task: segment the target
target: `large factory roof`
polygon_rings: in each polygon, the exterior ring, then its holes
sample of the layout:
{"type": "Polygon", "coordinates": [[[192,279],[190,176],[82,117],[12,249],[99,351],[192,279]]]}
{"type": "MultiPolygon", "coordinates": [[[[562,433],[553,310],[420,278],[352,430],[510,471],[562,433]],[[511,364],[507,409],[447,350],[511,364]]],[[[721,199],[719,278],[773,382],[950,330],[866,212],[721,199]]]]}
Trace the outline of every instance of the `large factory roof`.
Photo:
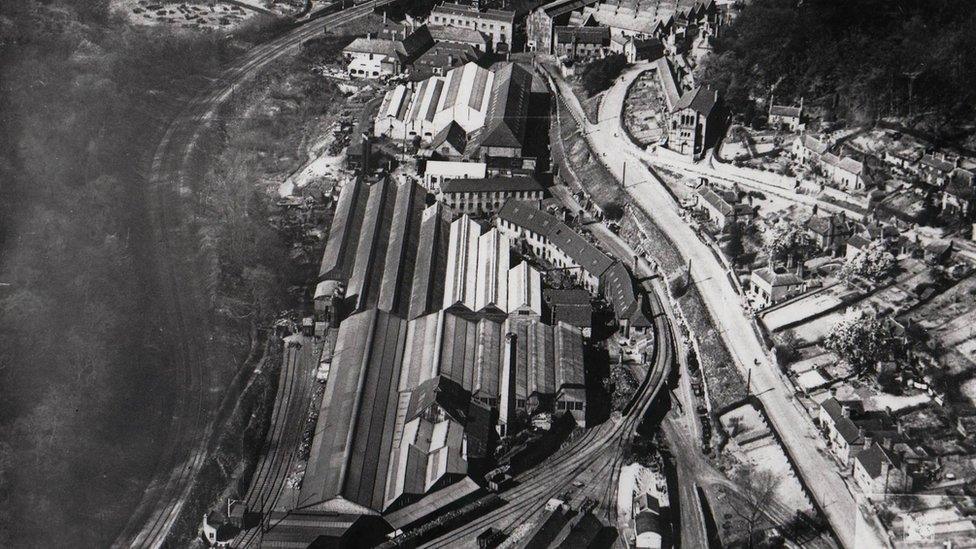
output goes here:
{"type": "Polygon", "coordinates": [[[315,506],[321,510],[328,510],[331,502],[339,509],[356,509],[362,512],[379,511],[383,508],[387,465],[392,444],[397,395],[395,390],[404,343],[406,322],[386,312],[370,309],[349,317],[341,323],[335,350],[332,372],[323,397],[318,420],[320,426],[312,442],[311,451],[299,498],[299,507],[315,506]]]}
{"type": "Polygon", "coordinates": [[[320,265],[319,278],[346,281],[350,275],[355,258],[355,253],[367,198],[369,193],[366,185],[358,179],[353,179],[346,182],[342,187],[329,233],[326,248],[320,265]]]}

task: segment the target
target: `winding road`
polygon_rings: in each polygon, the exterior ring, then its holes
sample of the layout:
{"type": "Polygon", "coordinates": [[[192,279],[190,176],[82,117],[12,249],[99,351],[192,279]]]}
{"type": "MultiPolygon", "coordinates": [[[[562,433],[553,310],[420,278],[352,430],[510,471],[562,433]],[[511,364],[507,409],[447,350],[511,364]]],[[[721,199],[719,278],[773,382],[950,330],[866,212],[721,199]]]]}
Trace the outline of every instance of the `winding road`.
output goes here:
{"type": "Polygon", "coordinates": [[[186,211],[183,197],[192,191],[189,182],[203,173],[198,168],[202,148],[223,104],[237,91],[282,57],[294,53],[303,41],[319,34],[326,28],[348,22],[368,14],[376,7],[387,4],[391,0],[373,0],[299,26],[272,40],[253,48],[189,102],[167,126],[156,148],[147,174],[146,201],[153,232],[156,271],[159,275],[161,309],[154,312],[164,318],[166,327],[159,336],[171,350],[171,368],[180,378],[169,437],[153,478],[127,524],[113,543],[113,547],[161,547],[185,505],[196,477],[205,463],[212,440],[232,408],[237,395],[227,390],[219,406],[214,406],[207,375],[209,341],[201,327],[210,325],[210,303],[202,296],[203,284],[197,271],[182,254],[179,244],[186,211]]]}
{"type": "Polygon", "coordinates": [[[807,486],[814,487],[812,494],[829,521],[840,542],[846,547],[884,547],[883,533],[869,526],[870,516],[859,517],[863,512],[833,463],[816,449],[823,444],[810,416],[796,403],[789,385],[770,358],[742,311],[740,299],[728,281],[725,269],[679,215],[679,208],[660,180],[641,161],[649,160],[647,153],[630,141],[622,125],[622,112],[627,90],[643,69],[638,67],[625,73],[603,96],[597,125],[587,121],[579,101],[557,73],[547,71],[556,84],[559,94],[581,127],[591,147],[618,181],[623,180],[623,171],[627,172],[627,190],[634,200],[669,238],[685,258],[691,261],[692,275],[707,307],[743,376],[750,370],[753,390],[763,405],[775,429],[807,486]]]}

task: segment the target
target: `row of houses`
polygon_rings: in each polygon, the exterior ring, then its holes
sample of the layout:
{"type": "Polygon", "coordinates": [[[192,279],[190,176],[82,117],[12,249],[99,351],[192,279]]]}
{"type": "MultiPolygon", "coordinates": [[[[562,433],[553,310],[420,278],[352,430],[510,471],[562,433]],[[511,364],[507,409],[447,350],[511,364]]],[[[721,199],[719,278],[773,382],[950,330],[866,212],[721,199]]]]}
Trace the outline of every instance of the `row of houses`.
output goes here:
{"type": "Polygon", "coordinates": [[[590,55],[594,49],[605,49],[627,54],[631,62],[638,57],[641,49],[650,45],[644,41],[652,40],[673,55],[681,53],[693,39],[706,41],[716,35],[725,17],[722,8],[713,0],[573,0],[556,0],[534,9],[526,19],[527,50],[552,54],[575,54],[590,55]],[[572,46],[573,42],[586,45],[582,50],[572,46]],[[575,29],[605,29],[600,31],[575,29]]]}
{"type": "Polygon", "coordinates": [[[566,273],[594,295],[601,295],[612,305],[621,334],[627,336],[649,332],[653,327],[641,292],[635,291],[633,279],[626,266],[608,256],[557,217],[540,209],[535,205],[517,200],[508,200],[498,212],[495,219],[497,228],[520,246],[556,269],[566,273]]]}
{"type": "Polygon", "coordinates": [[[798,136],[792,144],[791,151],[794,158],[804,165],[821,169],[826,177],[836,184],[844,188],[855,190],[865,189],[865,170],[863,162],[850,157],[842,157],[830,152],[828,143],[814,136],[805,133],[798,136]]]}

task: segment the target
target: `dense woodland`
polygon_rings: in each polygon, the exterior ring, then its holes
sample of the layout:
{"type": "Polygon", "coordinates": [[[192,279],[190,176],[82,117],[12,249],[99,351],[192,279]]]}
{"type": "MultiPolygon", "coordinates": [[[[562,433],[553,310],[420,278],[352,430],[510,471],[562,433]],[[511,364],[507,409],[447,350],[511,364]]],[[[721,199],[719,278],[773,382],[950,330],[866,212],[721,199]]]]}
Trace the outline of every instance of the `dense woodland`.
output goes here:
{"type": "MultiPolygon", "coordinates": [[[[183,373],[169,370],[158,310],[158,278],[152,267],[152,249],[145,205],[145,170],[162,125],[217,72],[246,47],[273,32],[266,21],[242,30],[238,36],[186,33],[169,29],[133,28],[109,14],[107,0],[3,2],[0,12],[0,395],[0,547],[107,547],[138,501],[168,432],[174,380],[183,373]]],[[[264,240],[264,212],[258,208],[250,222],[236,219],[233,235],[219,233],[209,245],[220,257],[232,256],[241,238],[258,243],[264,240]]],[[[256,273],[267,287],[275,283],[273,257],[258,257],[234,268],[256,273]]],[[[202,255],[193,238],[181,243],[186,258],[202,255]]],[[[261,291],[259,309],[275,305],[266,301],[274,290],[261,291]]]]}
{"type": "Polygon", "coordinates": [[[732,110],[751,118],[756,108],[753,99],[775,97],[777,104],[796,102],[802,97],[807,105],[823,106],[826,117],[853,123],[869,122],[879,117],[911,117],[911,123],[945,137],[961,137],[976,115],[976,31],[976,3],[966,0],[755,0],[746,5],[737,19],[724,31],[715,44],[715,54],[699,69],[704,80],[722,89],[732,110]]]}

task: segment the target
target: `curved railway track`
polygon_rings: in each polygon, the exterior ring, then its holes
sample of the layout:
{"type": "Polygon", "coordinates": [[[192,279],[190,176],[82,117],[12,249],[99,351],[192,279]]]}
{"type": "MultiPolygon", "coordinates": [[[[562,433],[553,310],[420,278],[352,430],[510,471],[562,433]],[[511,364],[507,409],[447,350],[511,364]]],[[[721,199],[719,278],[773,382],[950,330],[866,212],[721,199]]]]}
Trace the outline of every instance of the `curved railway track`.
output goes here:
{"type": "MultiPolygon", "coordinates": [[[[188,102],[184,108],[167,126],[153,154],[147,179],[146,199],[156,252],[155,267],[160,277],[161,307],[167,328],[161,335],[172,349],[172,369],[181,376],[166,452],[161,456],[154,477],[127,524],[113,543],[113,547],[161,547],[180,514],[192,487],[192,482],[204,464],[218,420],[209,399],[205,372],[208,342],[198,327],[208,325],[208,304],[200,295],[201,285],[192,267],[180,268],[186,262],[175,240],[182,226],[182,195],[192,189],[188,182],[199,174],[192,167],[198,157],[201,141],[212,127],[221,106],[238,90],[259,72],[277,59],[296,50],[303,41],[321,32],[326,26],[344,23],[366,15],[377,6],[386,4],[391,0],[372,0],[295,28],[286,34],[250,50],[239,62],[212,81],[210,86],[188,102]]],[[[226,409],[236,396],[227,394],[219,409],[226,409]]]]}
{"type": "MultiPolygon", "coordinates": [[[[650,301],[654,315],[655,344],[653,367],[643,381],[636,396],[631,402],[621,421],[617,423],[606,423],[591,430],[583,437],[570,445],[556,457],[518,478],[518,485],[500,494],[508,503],[422,546],[427,547],[453,547],[469,542],[488,527],[494,525],[508,533],[544,506],[548,499],[569,489],[574,479],[593,467],[606,467],[605,457],[611,457],[610,479],[618,478],[621,448],[632,438],[666,380],[675,356],[674,341],[669,322],[658,296],[652,292],[650,301]]],[[[607,504],[608,517],[615,521],[616,509],[615,501],[607,504]]]]}

